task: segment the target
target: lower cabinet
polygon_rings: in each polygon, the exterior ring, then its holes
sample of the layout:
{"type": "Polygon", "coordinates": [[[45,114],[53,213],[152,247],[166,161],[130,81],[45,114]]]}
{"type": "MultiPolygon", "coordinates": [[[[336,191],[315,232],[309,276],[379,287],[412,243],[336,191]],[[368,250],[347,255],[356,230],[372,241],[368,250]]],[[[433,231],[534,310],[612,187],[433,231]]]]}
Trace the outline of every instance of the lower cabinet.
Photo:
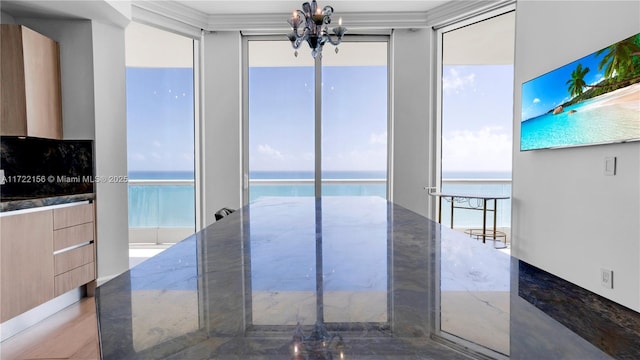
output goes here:
{"type": "Polygon", "coordinates": [[[44,211],[0,217],[0,264],[1,300],[0,319],[2,323],[28,310],[49,300],[54,297],[54,285],[53,281],[54,273],[52,218],[52,211],[44,211]]]}
{"type": "Polygon", "coordinates": [[[1,247],[0,257],[1,299],[0,323],[8,320],[66,292],[95,280],[95,242],[94,207],[91,203],[0,217],[1,247]]]}

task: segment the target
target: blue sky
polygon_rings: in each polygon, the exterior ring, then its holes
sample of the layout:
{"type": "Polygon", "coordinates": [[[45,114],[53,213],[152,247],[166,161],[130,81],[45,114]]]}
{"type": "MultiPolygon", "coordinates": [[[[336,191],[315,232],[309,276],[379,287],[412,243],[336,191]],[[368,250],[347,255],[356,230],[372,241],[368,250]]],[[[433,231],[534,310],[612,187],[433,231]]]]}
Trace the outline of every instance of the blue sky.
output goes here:
{"type": "MultiPolygon", "coordinates": [[[[505,65],[479,65],[475,66],[444,66],[443,75],[443,171],[511,171],[513,67],[505,65]]],[[[130,171],[193,171],[194,162],[193,83],[192,68],[131,68],[127,69],[128,158],[130,171]]],[[[387,124],[387,70],[385,66],[325,67],[323,73],[323,170],[375,171],[386,170],[387,124]]],[[[314,133],[313,67],[257,67],[250,70],[249,104],[250,120],[249,145],[251,170],[313,170],[314,133]]]]}
{"type": "Polygon", "coordinates": [[[513,105],[513,65],[447,65],[443,67],[442,130],[442,172],[460,171],[488,172],[511,172],[513,105]]]}
{"type": "Polygon", "coordinates": [[[604,54],[597,56],[593,53],[547,73],[538,77],[525,82],[522,86],[522,121],[524,121],[543,114],[563,103],[571,99],[566,82],[571,79],[571,73],[574,71],[578,64],[582,64],[583,69],[588,67],[590,69],[584,79],[587,84],[596,84],[604,78],[604,71],[599,71],[598,66],[604,54]]]}
{"type": "MultiPolygon", "coordinates": [[[[255,67],[250,69],[249,98],[249,135],[250,169],[263,171],[274,170],[314,170],[314,73],[312,67],[255,67]]],[[[323,170],[356,170],[361,171],[386,170],[387,94],[386,90],[387,74],[385,66],[340,67],[323,67],[323,170]]]]}
{"type": "Polygon", "coordinates": [[[165,171],[169,170],[186,171],[194,171],[194,124],[193,101],[193,70],[189,68],[144,68],[128,67],[126,72],[127,80],[127,136],[128,165],[129,171],[165,171]]]}

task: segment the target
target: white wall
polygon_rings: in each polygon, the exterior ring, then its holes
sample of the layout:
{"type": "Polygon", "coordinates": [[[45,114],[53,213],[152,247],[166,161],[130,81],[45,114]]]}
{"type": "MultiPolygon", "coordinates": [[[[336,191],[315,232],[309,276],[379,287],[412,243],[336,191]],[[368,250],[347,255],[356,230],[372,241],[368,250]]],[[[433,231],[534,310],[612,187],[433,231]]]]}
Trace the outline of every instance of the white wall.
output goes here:
{"type": "MultiPolygon", "coordinates": [[[[92,20],[94,93],[95,113],[95,148],[94,157],[96,177],[127,176],[127,149],[125,61],[124,29],[92,20]]],[[[98,183],[96,187],[97,226],[98,280],[106,279],[128,270],[128,190],[126,182],[110,181],[98,183]]]]}
{"type": "Polygon", "coordinates": [[[393,119],[393,148],[392,152],[394,173],[392,181],[394,202],[411,210],[423,215],[428,215],[428,195],[424,187],[436,185],[429,181],[429,171],[431,151],[430,115],[432,109],[430,104],[432,81],[430,70],[432,66],[431,46],[432,42],[432,29],[407,30],[394,30],[392,38],[393,70],[393,79],[392,90],[394,101],[392,113],[393,119]]]}
{"type": "Polygon", "coordinates": [[[239,32],[214,32],[205,35],[203,41],[203,54],[205,62],[201,63],[203,96],[202,102],[203,116],[200,141],[202,154],[201,165],[202,181],[202,208],[205,226],[214,222],[214,212],[223,207],[238,209],[241,205],[242,177],[242,156],[241,127],[242,123],[241,100],[241,63],[241,37],[239,32]]]}
{"type": "Polygon", "coordinates": [[[513,253],[516,257],[632,309],[640,312],[640,143],[605,145],[576,148],[519,152],[521,93],[521,84],[526,81],[632,35],[640,32],[640,1],[590,1],[576,2],[520,1],[517,6],[516,23],[513,184],[512,221],[513,253]],[[614,270],[614,289],[606,289],[600,285],[600,268],[608,268],[614,270]],[[604,176],[604,159],[607,155],[617,157],[618,167],[616,176],[604,176]]]}

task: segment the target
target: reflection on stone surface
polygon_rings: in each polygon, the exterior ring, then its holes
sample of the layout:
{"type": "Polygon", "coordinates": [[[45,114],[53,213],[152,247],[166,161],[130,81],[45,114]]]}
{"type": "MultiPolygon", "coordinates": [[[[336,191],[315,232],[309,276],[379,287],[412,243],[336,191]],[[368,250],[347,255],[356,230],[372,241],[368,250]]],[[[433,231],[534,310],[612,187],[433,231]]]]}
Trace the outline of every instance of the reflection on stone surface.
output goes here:
{"type": "MultiPolygon", "coordinates": [[[[519,296],[517,292],[520,268],[518,261],[509,268],[509,258],[492,251],[482,256],[495,256],[470,262],[468,252],[478,241],[440,228],[438,224],[408,210],[378,198],[335,197],[318,200],[311,198],[265,198],[241,209],[99,287],[96,296],[103,359],[290,359],[290,344],[298,321],[303,325],[304,333],[309,335],[315,322],[323,320],[329,332],[340,334],[344,340],[346,359],[464,359],[474,352],[462,354],[433,340],[432,335],[436,330],[435,299],[442,285],[442,299],[451,307],[444,307],[442,317],[451,326],[462,313],[450,310],[471,303],[484,310],[476,317],[465,317],[464,335],[474,342],[486,335],[504,338],[504,331],[510,331],[510,357],[517,359],[605,359],[611,357],[519,296]],[[509,280],[491,279],[492,265],[502,275],[511,274],[511,327],[504,328],[506,305],[504,296],[509,290],[509,280]],[[442,270],[443,281],[435,281],[442,270]]],[[[561,295],[555,284],[534,278],[541,291],[561,295]]],[[[628,324],[628,320],[617,317],[602,318],[596,313],[587,321],[628,324]]],[[[626,354],[640,358],[630,345],[626,354]]]]}
{"type": "Polygon", "coordinates": [[[443,227],[440,238],[441,302],[441,330],[445,332],[505,355],[509,355],[509,324],[510,256],[495,249],[491,240],[485,243],[472,237],[462,237],[459,233],[443,227]]]}

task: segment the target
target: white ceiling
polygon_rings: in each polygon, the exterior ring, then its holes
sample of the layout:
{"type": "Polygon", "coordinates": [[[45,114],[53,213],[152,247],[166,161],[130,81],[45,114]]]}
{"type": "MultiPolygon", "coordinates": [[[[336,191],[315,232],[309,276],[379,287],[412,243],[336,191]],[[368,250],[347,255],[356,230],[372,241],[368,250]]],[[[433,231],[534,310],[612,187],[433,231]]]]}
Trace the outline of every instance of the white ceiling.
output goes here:
{"type": "MultiPolygon", "coordinates": [[[[176,2],[208,15],[241,14],[286,14],[290,13],[295,9],[301,9],[303,1],[253,0],[237,0],[233,1],[225,0],[177,0],[176,2]]],[[[348,13],[371,12],[375,13],[382,12],[426,12],[448,1],[426,0],[396,1],[364,0],[322,0],[317,3],[322,7],[329,5],[333,7],[336,14],[343,13],[348,13]]]]}
{"type": "MultiPolygon", "coordinates": [[[[228,30],[269,30],[276,34],[284,34],[287,30],[286,19],[293,10],[301,8],[303,1],[259,0],[132,0],[133,6],[145,8],[175,17],[178,22],[189,23],[196,28],[221,31],[228,30]]],[[[441,10],[443,3],[464,6],[474,1],[453,0],[447,1],[425,0],[393,1],[365,0],[322,0],[318,2],[319,6],[332,5],[336,15],[344,18],[345,25],[350,29],[350,33],[355,33],[360,29],[367,29],[364,33],[377,29],[411,27],[415,24],[425,28],[428,15],[441,10]]],[[[444,54],[444,63],[449,64],[504,64],[513,62],[514,16],[500,17],[447,34],[447,43],[450,50],[444,54]]],[[[117,9],[124,3],[119,0],[0,0],[1,10],[16,17],[75,17],[95,19],[111,18],[121,18],[122,9],[117,9]]]]}

